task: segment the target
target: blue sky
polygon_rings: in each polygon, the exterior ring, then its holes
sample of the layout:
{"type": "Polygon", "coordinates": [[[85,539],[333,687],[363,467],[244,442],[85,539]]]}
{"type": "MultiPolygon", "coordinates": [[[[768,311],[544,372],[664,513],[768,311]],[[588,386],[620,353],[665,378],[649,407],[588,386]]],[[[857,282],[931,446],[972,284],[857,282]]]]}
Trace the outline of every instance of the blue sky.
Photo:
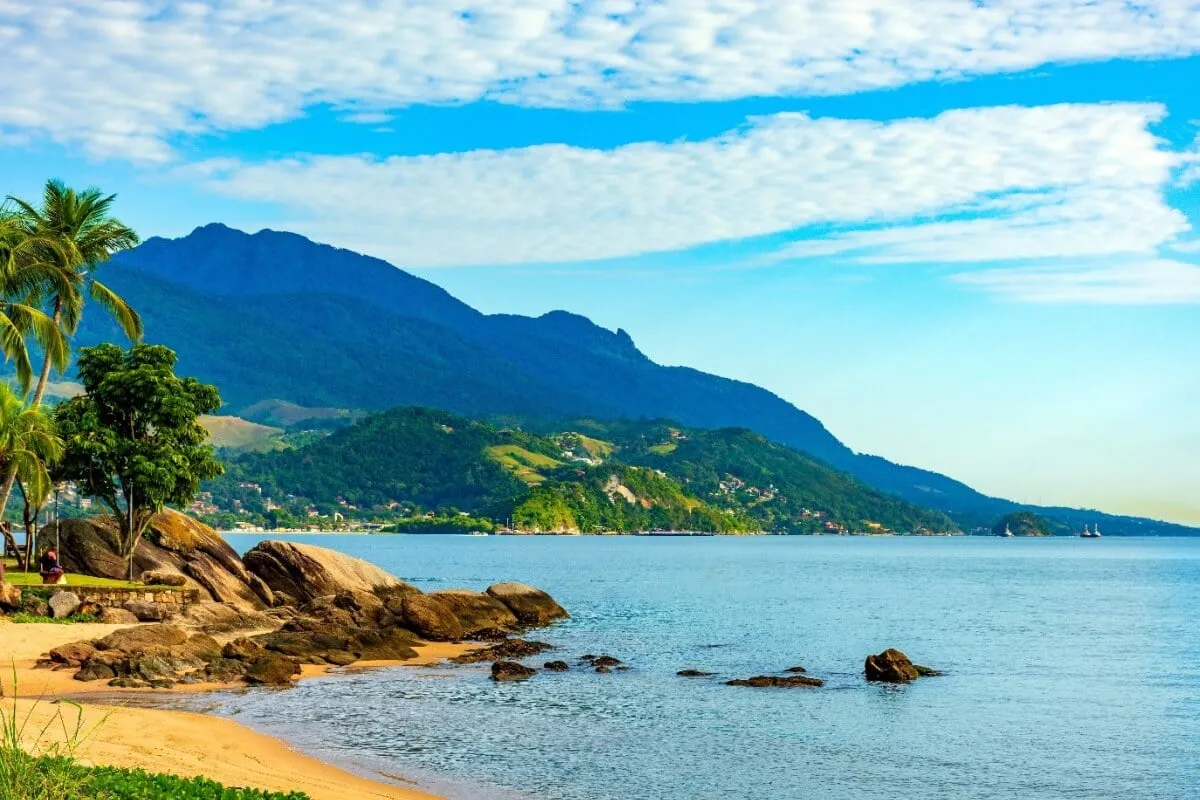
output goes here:
{"type": "Polygon", "coordinates": [[[1200,7],[1192,0],[941,0],[694,0],[683,2],[521,0],[304,3],[293,0],[93,3],[13,1],[0,8],[0,43],[20,80],[0,94],[0,165],[4,191],[33,196],[48,175],[120,193],[120,214],[145,235],[180,235],[205,222],[286,229],[382,257],[433,280],[484,311],[537,314],[562,307],[627,330],[648,356],[762,384],[812,413],[853,448],[945,472],[988,492],[1027,501],[1085,506],[1200,523],[1200,152],[1200,7]]]}

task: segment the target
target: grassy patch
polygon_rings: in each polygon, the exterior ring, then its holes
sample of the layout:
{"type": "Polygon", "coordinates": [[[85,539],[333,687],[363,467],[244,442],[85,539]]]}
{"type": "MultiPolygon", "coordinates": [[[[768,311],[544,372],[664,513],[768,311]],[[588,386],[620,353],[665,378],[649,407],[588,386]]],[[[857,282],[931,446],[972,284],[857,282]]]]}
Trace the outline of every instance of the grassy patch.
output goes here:
{"type": "Polygon", "coordinates": [[[200,423],[209,432],[209,441],[216,447],[242,452],[260,452],[283,449],[285,446],[281,439],[284,432],[282,429],[253,422],[234,416],[225,416],[205,415],[200,418],[200,423]]]}
{"type": "Polygon", "coordinates": [[[517,445],[497,445],[486,448],[488,456],[528,485],[535,486],[545,482],[546,478],[538,470],[547,469],[553,469],[562,466],[562,462],[545,455],[532,452],[517,445]]]}
{"type": "Polygon", "coordinates": [[[604,459],[612,455],[614,447],[611,443],[587,436],[581,434],[577,434],[581,447],[594,457],[604,459]]]}
{"type": "Polygon", "coordinates": [[[677,444],[674,442],[668,442],[648,447],[648,451],[660,455],[668,455],[674,452],[677,448],[677,444]]]}
{"type": "Polygon", "coordinates": [[[43,585],[41,575],[34,569],[28,573],[18,570],[14,559],[5,559],[5,579],[8,583],[22,587],[32,587],[48,590],[79,588],[113,588],[155,591],[176,590],[187,587],[149,586],[141,583],[68,573],[66,585],[43,585]]]}
{"type": "Polygon", "coordinates": [[[99,618],[93,615],[73,615],[63,618],[56,618],[22,612],[18,612],[11,617],[14,624],[62,624],[95,623],[99,621],[99,618]]]}

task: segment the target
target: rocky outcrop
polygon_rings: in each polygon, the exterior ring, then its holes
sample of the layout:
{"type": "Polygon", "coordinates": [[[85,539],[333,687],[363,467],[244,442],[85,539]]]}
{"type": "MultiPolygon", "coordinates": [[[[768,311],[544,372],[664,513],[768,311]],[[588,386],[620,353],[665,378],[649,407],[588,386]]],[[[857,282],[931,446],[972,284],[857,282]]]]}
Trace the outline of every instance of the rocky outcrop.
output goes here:
{"type": "Polygon", "coordinates": [[[560,619],[568,618],[570,614],[547,593],[534,587],[514,582],[494,584],[486,590],[487,594],[503,603],[514,615],[520,624],[531,626],[543,626],[560,619]]]}
{"type": "Polygon", "coordinates": [[[141,578],[142,583],[149,586],[160,586],[181,587],[186,585],[188,579],[182,573],[171,570],[147,570],[142,573],[141,578]]]}
{"type": "Polygon", "coordinates": [[[139,621],[136,615],[122,608],[111,608],[105,607],[100,612],[98,621],[104,624],[125,624],[130,625],[138,623],[139,621]]]}
{"type": "Polygon", "coordinates": [[[492,664],[491,673],[491,680],[500,682],[525,680],[537,674],[537,670],[513,661],[498,661],[492,664]]]}
{"type": "Polygon", "coordinates": [[[349,590],[368,592],[418,592],[418,590],[370,563],[331,550],[310,545],[273,540],[258,543],[243,559],[246,569],[261,580],[273,592],[283,594],[295,604],[300,605],[321,597],[349,590]]]}
{"type": "Polygon", "coordinates": [[[895,684],[911,682],[922,676],[932,676],[941,675],[938,671],[931,668],[913,664],[906,654],[899,650],[890,648],[881,653],[869,656],[865,659],[864,674],[866,680],[873,682],[891,683],[895,684]]]}
{"type": "Polygon", "coordinates": [[[689,678],[700,677],[707,677],[712,675],[713,673],[703,671],[695,669],[685,669],[677,672],[677,676],[689,678]]]}
{"type": "Polygon", "coordinates": [[[105,651],[109,650],[129,652],[135,652],[150,647],[170,647],[182,644],[188,640],[188,634],[179,627],[163,624],[137,626],[118,630],[96,641],[94,646],[99,650],[105,651]]]}
{"type": "Polygon", "coordinates": [[[451,589],[433,592],[428,595],[450,609],[457,618],[466,637],[482,631],[515,631],[519,626],[519,621],[509,607],[489,594],[464,590],[451,589]]]}
{"type": "MultiPolygon", "coordinates": [[[[273,596],[267,587],[248,573],[232,547],[211,528],[181,513],[168,509],[155,515],[134,553],[134,578],[152,584],[155,579],[196,589],[204,600],[233,603],[251,609],[260,610],[272,604],[273,596]]],[[[56,535],[60,541],[59,558],[67,572],[113,579],[126,579],[129,566],[120,554],[120,533],[113,518],[101,516],[89,519],[64,520],[56,527],[43,528],[38,537],[50,542],[56,535]]]]}
{"type": "Polygon", "coordinates": [[[548,671],[553,672],[565,672],[569,670],[569,665],[566,661],[559,660],[547,662],[542,666],[548,671]]]}
{"type": "MultiPolygon", "coordinates": [[[[464,636],[464,630],[458,618],[451,608],[434,597],[422,594],[410,594],[398,598],[398,614],[404,625],[422,637],[431,641],[460,641],[464,636]]],[[[389,610],[396,605],[396,601],[389,598],[388,605],[389,610]]]]}
{"type": "Polygon", "coordinates": [[[512,660],[534,657],[554,648],[550,645],[544,642],[511,639],[492,646],[471,651],[450,660],[454,663],[463,664],[512,660]]]}
{"type": "Polygon", "coordinates": [[[824,680],[804,675],[793,674],[785,676],[755,676],[750,678],[731,680],[725,683],[730,686],[739,686],[761,688],[786,688],[809,687],[820,687],[824,685],[824,680]]]}

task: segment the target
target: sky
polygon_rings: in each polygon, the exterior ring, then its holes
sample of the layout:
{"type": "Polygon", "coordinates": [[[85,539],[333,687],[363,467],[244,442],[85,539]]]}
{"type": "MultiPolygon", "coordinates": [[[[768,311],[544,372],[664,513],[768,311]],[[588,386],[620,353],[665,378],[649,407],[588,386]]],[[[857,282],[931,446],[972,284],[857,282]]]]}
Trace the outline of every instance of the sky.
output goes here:
{"type": "Polygon", "coordinates": [[[283,229],[380,257],[438,283],[482,311],[539,314],[561,307],[628,332],[649,357],[760,384],[814,415],[853,449],[946,473],[994,496],[1200,523],[1200,0],[343,0],[337,3],[294,0],[0,0],[0,47],[9,79],[0,90],[0,192],[35,198],[46,177],[118,193],[118,213],[144,235],[178,236],[213,220],[246,230],[283,229]]]}

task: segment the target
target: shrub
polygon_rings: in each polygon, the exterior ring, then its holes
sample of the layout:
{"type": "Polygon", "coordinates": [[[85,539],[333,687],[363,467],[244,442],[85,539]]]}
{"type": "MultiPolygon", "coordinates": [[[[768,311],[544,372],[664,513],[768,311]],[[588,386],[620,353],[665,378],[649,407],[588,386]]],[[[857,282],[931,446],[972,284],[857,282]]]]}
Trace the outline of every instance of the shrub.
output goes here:
{"type": "Polygon", "coordinates": [[[98,616],[86,614],[79,614],[73,615],[63,618],[56,618],[25,612],[19,612],[13,615],[12,619],[13,623],[22,624],[49,623],[54,624],[94,623],[100,621],[98,616]]]}

